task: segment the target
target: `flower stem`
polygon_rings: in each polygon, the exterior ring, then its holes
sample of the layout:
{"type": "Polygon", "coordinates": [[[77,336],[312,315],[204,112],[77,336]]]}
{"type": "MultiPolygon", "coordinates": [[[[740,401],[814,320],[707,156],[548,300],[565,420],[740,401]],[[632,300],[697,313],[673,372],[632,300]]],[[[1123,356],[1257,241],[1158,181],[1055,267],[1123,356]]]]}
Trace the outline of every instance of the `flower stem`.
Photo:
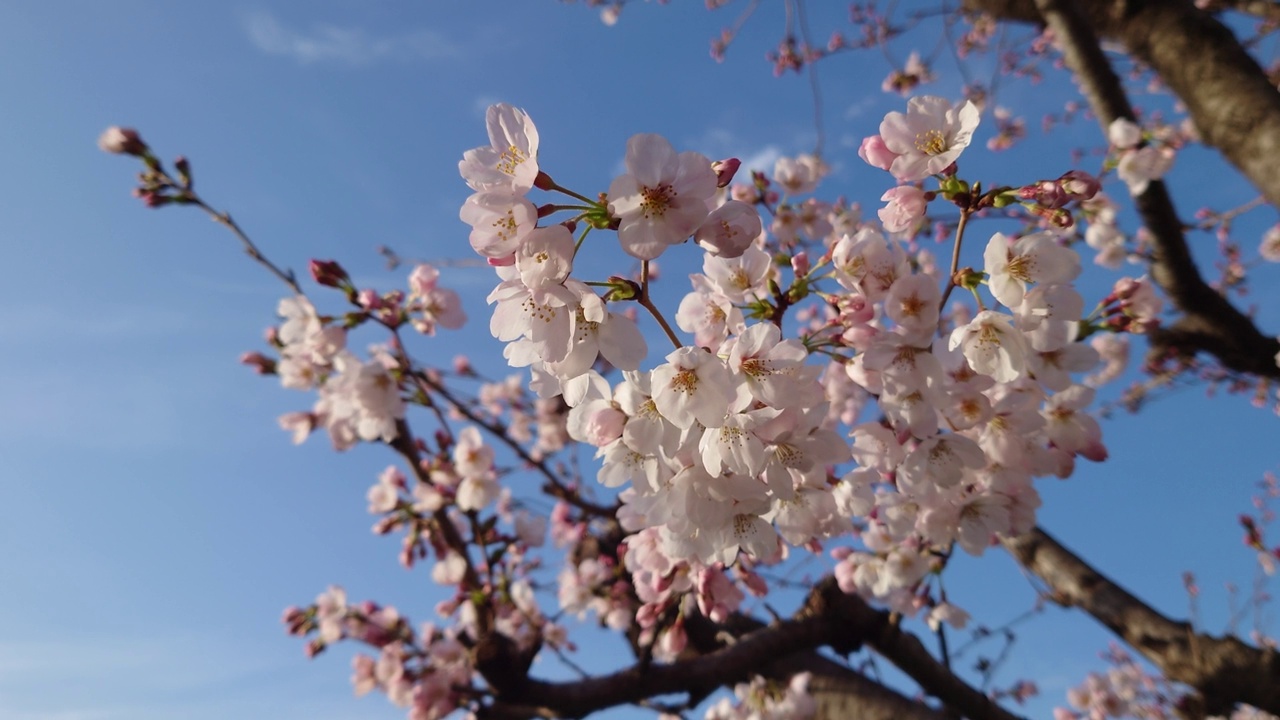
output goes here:
{"type": "Polygon", "coordinates": [[[594,207],[599,207],[600,203],[571,190],[567,189],[552,181],[551,187],[548,189],[560,192],[589,204],[594,207]]]}
{"type": "Polygon", "coordinates": [[[679,350],[683,345],[660,311],[652,302],[649,292],[649,264],[647,260],[642,262],[641,271],[641,292],[637,301],[652,314],[673,344],[679,350]]]}
{"type": "Polygon", "coordinates": [[[971,211],[965,207],[961,212],[957,227],[950,267],[947,286],[943,292],[939,307],[940,312],[944,309],[952,291],[956,286],[955,276],[958,270],[960,252],[963,236],[971,211]]]}

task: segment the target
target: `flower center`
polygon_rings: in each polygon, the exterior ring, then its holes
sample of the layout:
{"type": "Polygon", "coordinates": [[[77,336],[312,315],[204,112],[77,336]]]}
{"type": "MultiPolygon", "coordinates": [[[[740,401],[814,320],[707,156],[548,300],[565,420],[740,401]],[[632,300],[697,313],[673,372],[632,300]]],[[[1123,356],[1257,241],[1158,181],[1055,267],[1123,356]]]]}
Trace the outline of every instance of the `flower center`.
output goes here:
{"type": "Polygon", "coordinates": [[[1024,255],[1017,255],[1009,260],[1006,268],[1009,275],[1014,278],[1026,282],[1032,281],[1031,272],[1035,267],[1035,263],[1033,259],[1024,255]]]}
{"type": "Polygon", "coordinates": [[[941,131],[934,129],[923,132],[917,134],[915,140],[915,147],[921,151],[928,155],[938,155],[943,153],[947,148],[945,137],[941,131]]]}
{"type": "Polygon", "coordinates": [[[909,318],[918,318],[926,305],[918,295],[912,295],[902,299],[900,305],[903,316],[909,318]]]}
{"type": "Polygon", "coordinates": [[[501,154],[496,169],[505,174],[510,175],[514,175],[518,167],[529,158],[526,154],[514,145],[511,145],[501,154]]]}
{"type": "Polygon", "coordinates": [[[509,241],[515,237],[518,224],[513,210],[508,210],[505,215],[499,217],[493,221],[492,225],[500,241],[505,242],[509,241]]]}
{"type": "Polygon", "coordinates": [[[641,209],[646,217],[653,215],[661,218],[671,206],[677,193],[670,185],[665,183],[652,187],[643,187],[641,191],[642,198],[641,209]]]}
{"type": "Polygon", "coordinates": [[[681,370],[671,382],[671,388],[676,392],[691,395],[695,392],[698,385],[698,377],[695,371],[691,370],[681,370]]]}

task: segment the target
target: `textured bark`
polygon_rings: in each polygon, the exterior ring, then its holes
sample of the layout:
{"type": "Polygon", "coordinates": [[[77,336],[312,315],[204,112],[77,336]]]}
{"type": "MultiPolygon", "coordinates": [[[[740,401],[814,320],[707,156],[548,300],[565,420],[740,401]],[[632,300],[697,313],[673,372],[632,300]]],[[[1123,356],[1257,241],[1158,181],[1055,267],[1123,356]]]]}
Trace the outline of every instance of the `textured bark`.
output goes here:
{"type": "Polygon", "coordinates": [[[1024,536],[1005,541],[1005,546],[1020,564],[1047,584],[1053,601],[1065,607],[1078,607],[1092,616],[1156,666],[1169,679],[1195,688],[1201,696],[1204,713],[1228,715],[1235,703],[1246,703],[1273,714],[1280,714],[1280,655],[1275,650],[1254,648],[1232,636],[1218,637],[1196,632],[1190,624],[1165,617],[1080,559],[1038,527],[1024,536]]]}
{"type": "MultiPolygon", "coordinates": [[[[1150,63],[1185,101],[1207,142],[1217,145],[1229,158],[1264,151],[1264,147],[1280,148],[1280,96],[1229,31],[1209,15],[1180,0],[1165,3],[1046,0],[966,0],[969,7],[979,7],[1000,17],[1039,22],[1049,26],[1104,131],[1116,118],[1135,118],[1122,84],[1099,46],[1097,34],[1119,38],[1139,58],[1150,63]],[[1245,99],[1238,111],[1221,93],[1240,93],[1245,99]],[[1165,66],[1180,80],[1164,76],[1165,66]],[[1220,72],[1236,78],[1230,81],[1214,74],[1220,72]]],[[[1187,246],[1184,230],[1164,183],[1153,181],[1144,193],[1134,198],[1135,206],[1152,236],[1151,276],[1182,315],[1172,323],[1154,332],[1150,338],[1153,360],[1208,352],[1230,370],[1280,379],[1275,359],[1280,343],[1260,331],[1251,320],[1203,280],[1187,246]]],[[[1256,155],[1249,162],[1266,166],[1267,182],[1275,183],[1276,196],[1280,198],[1280,162],[1257,163],[1256,155]]]]}
{"type": "Polygon", "coordinates": [[[873,609],[859,597],[842,593],[830,576],[816,586],[796,618],[764,625],[741,617],[734,621],[759,627],[709,653],[666,664],[640,663],[612,674],[565,682],[548,682],[526,677],[485,678],[499,691],[498,702],[485,716],[491,718],[540,717],[578,717],[617,705],[635,703],[664,694],[687,693],[695,697],[746,679],[779,662],[778,672],[808,669],[826,670],[814,689],[832,695],[827,701],[824,718],[851,717],[837,710],[842,702],[861,718],[917,718],[927,720],[948,717],[848,671],[833,672],[838,665],[818,656],[796,657],[826,646],[845,654],[866,643],[919,683],[926,693],[939,699],[947,708],[973,720],[1014,720],[1014,715],[946,669],[913,634],[903,632],[891,614],[873,609]]]}
{"type": "MultiPolygon", "coordinates": [[[[1274,161],[1280,151],[1280,94],[1230,30],[1210,14],[1197,8],[1188,0],[1074,0],[1071,4],[1088,20],[1097,35],[1122,43],[1132,56],[1151,67],[1184,103],[1205,144],[1216,148],[1252,182],[1270,203],[1280,207],[1280,163],[1274,161]]],[[[967,9],[985,12],[1001,19],[1038,23],[1044,22],[1034,0],[963,0],[967,9]]]]}

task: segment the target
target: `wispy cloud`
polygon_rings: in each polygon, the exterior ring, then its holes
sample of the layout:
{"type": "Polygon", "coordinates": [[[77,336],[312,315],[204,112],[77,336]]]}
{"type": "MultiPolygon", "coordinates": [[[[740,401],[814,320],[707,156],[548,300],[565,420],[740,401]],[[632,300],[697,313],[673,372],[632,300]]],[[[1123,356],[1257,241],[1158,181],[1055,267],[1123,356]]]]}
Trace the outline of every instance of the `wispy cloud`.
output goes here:
{"type": "Polygon", "coordinates": [[[843,119],[847,121],[857,119],[864,115],[870,110],[883,102],[883,97],[869,94],[848,106],[843,113],[843,119]]]}
{"type": "Polygon", "coordinates": [[[775,145],[768,145],[740,158],[741,164],[739,175],[744,181],[749,180],[751,171],[757,171],[772,174],[777,160],[783,156],[781,149],[775,145]]]}
{"type": "Polygon", "coordinates": [[[288,27],[267,11],[256,11],[245,15],[245,28],[251,42],[263,53],[288,57],[303,65],[329,62],[357,66],[365,66],[385,61],[431,60],[456,57],[461,47],[441,33],[428,29],[422,29],[382,36],[374,35],[360,28],[344,27],[327,24],[316,24],[305,30],[288,27]]]}

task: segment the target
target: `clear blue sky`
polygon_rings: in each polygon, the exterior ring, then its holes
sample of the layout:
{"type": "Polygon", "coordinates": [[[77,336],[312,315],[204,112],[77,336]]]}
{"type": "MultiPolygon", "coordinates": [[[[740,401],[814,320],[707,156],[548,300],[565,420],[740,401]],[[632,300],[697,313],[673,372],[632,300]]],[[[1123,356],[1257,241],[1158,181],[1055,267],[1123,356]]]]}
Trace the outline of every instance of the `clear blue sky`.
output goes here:
{"type": "MultiPolygon", "coordinates": [[[[94,139],[109,124],[135,125],[162,156],[189,155],[203,196],[235,215],[276,261],[303,271],[308,257],[340,258],[360,281],[394,287],[373,247],[383,243],[416,258],[466,258],[470,251],[456,210],[468,192],[455,171],[461,152],[484,142],[483,107],[499,99],[527,108],[541,131],[543,164],[565,185],[605,190],[633,132],[662,132],[679,148],[772,164],[772,158],[813,148],[810,87],[802,77],[772,78],[762,55],[776,40],[782,18],[763,10],[721,66],[708,59],[707,41],[734,16],[704,12],[700,3],[635,4],[617,27],[603,27],[592,11],[548,0],[477,3],[301,2],[185,3],[66,1],[0,4],[0,256],[6,285],[0,311],[0,553],[0,717],[6,720],[317,719],[402,717],[382,698],[353,699],[345,653],[308,661],[278,623],[282,607],[306,603],[331,582],[427,621],[436,590],[423,570],[407,574],[396,565],[397,541],[370,535],[364,493],[392,456],[375,446],[336,456],[321,438],[296,449],[276,427],[277,414],[310,406],[310,398],[256,377],[235,362],[241,351],[257,348],[283,288],[241,255],[229,236],[192,210],[147,211],[129,197],[134,163],[98,153],[94,139]]],[[[1276,418],[1238,398],[1205,399],[1194,389],[1103,424],[1111,460],[1082,467],[1069,482],[1042,481],[1042,526],[1160,609],[1184,616],[1183,569],[1201,577],[1204,619],[1215,632],[1225,616],[1225,581],[1248,587],[1254,571],[1234,524],[1262,473],[1276,467],[1276,418]]],[[[902,99],[879,92],[885,61],[874,53],[835,59],[822,67],[828,159],[836,169],[822,196],[848,195],[873,211],[888,177],[860,163],[854,149],[902,99]]],[[[1091,669],[1108,636],[1080,615],[1052,609],[1025,627],[1003,680],[1034,678],[1044,693],[1030,714],[1042,715],[1091,669]]],[[[1012,184],[1067,170],[1067,145],[1097,135],[1089,124],[1050,145],[1035,128],[1040,112],[1061,107],[1065,85],[1060,78],[1040,86],[1004,85],[1001,102],[1028,110],[1031,143],[979,161],[990,123],[965,158],[984,177],[1012,184]]],[[[1031,605],[1029,586],[1005,554],[993,552],[948,572],[948,591],[981,621],[995,626],[1031,605]]],[[[1180,156],[1173,183],[1186,217],[1205,202],[1238,203],[1253,197],[1209,152],[1180,156]]],[[[467,300],[474,327],[416,352],[445,362],[462,346],[476,358],[497,353],[487,334],[483,298],[493,283],[488,270],[456,268],[444,276],[467,300]]],[[[1274,273],[1261,269],[1253,297],[1263,328],[1280,329],[1274,273]]],[[[926,90],[957,97],[956,71],[940,67],[942,80],[926,90]]],[[[838,11],[809,18],[815,29],[837,26],[844,8],[838,11]]],[[[1255,231],[1276,219],[1265,209],[1245,222],[1255,231]]],[[[616,648],[583,651],[601,667],[616,648]]]]}

